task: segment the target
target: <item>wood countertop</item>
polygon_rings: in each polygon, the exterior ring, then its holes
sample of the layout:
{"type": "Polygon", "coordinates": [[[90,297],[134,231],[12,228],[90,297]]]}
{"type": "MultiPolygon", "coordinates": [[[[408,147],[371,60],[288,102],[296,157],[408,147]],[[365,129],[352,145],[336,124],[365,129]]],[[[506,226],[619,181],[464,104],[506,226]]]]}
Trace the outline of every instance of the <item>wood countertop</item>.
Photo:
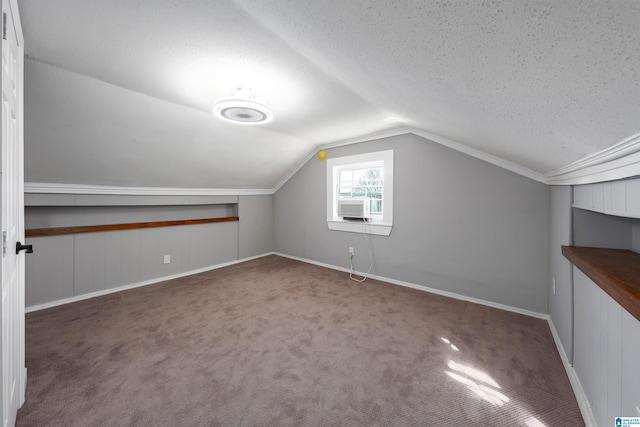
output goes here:
{"type": "Polygon", "coordinates": [[[562,254],[592,280],[620,305],[640,321],[640,254],[628,250],[569,246],[562,246],[562,254]]]}

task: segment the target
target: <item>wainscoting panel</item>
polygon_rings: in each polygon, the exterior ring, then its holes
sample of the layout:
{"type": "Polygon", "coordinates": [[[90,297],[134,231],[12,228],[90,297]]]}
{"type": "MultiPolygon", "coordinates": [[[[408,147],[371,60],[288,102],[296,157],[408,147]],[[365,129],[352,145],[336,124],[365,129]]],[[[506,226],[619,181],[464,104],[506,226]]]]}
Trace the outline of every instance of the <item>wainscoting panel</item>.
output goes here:
{"type": "Polygon", "coordinates": [[[238,222],[233,223],[219,224],[204,224],[180,227],[184,232],[182,235],[184,252],[187,256],[187,264],[185,269],[188,271],[203,268],[237,259],[238,249],[238,222]],[[215,229],[215,233],[210,232],[215,229]]]}
{"type": "Polygon", "coordinates": [[[34,252],[26,256],[25,267],[25,303],[27,307],[72,297],[74,296],[74,235],[60,235],[56,236],[34,237],[28,239],[26,244],[33,244],[34,252]]]}
{"type": "Polygon", "coordinates": [[[30,237],[27,243],[34,245],[34,253],[29,255],[26,264],[27,307],[84,295],[169,276],[237,260],[238,248],[238,222],[227,222],[83,233],[50,236],[30,237]],[[169,255],[169,263],[164,263],[165,255],[169,255]]]}

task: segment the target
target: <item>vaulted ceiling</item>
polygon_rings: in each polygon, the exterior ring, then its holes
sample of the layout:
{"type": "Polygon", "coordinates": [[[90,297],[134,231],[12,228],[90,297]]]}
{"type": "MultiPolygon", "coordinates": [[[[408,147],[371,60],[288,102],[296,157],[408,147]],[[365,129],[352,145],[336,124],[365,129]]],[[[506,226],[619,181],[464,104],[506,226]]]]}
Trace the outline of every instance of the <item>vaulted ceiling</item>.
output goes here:
{"type": "Polygon", "coordinates": [[[636,0],[458,1],[390,0],[306,1],[244,0],[21,0],[19,4],[25,40],[25,157],[27,181],[78,184],[202,188],[272,188],[320,146],[396,129],[413,129],[502,160],[540,176],[625,140],[640,131],[640,4],[636,0]],[[211,114],[213,101],[226,96],[238,85],[251,87],[257,98],[273,106],[274,121],[257,127],[225,123],[211,114]]]}

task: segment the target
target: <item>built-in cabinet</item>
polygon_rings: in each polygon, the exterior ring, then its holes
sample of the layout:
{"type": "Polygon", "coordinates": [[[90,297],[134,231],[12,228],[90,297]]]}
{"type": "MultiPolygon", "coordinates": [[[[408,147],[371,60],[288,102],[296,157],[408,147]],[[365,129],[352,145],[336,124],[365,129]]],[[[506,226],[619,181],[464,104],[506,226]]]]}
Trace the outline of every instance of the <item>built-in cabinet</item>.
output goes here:
{"type": "Polygon", "coordinates": [[[574,201],[573,206],[579,208],[607,214],[632,218],[640,218],[640,178],[574,186],[574,201]]]}
{"type": "Polygon", "coordinates": [[[638,366],[640,359],[640,322],[610,297],[578,268],[574,267],[574,293],[575,297],[574,326],[574,368],[577,374],[598,426],[613,425],[614,416],[640,416],[640,370],[638,366]]]}
{"type": "Polygon", "coordinates": [[[597,426],[613,426],[614,418],[619,416],[640,417],[640,325],[638,306],[640,299],[640,264],[635,257],[638,251],[638,220],[640,216],[640,177],[616,181],[573,186],[573,207],[577,209],[573,216],[573,242],[587,252],[592,252],[591,260],[580,259],[579,247],[562,253],[573,263],[573,368],[580,384],[585,399],[597,426]],[[621,268],[620,258],[630,256],[631,261],[621,268]],[[605,215],[585,214],[584,210],[595,212],[605,215]],[[593,256],[594,250],[605,255],[593,256]],[[612,286],[617,281],[620,287],[612,286]]]}

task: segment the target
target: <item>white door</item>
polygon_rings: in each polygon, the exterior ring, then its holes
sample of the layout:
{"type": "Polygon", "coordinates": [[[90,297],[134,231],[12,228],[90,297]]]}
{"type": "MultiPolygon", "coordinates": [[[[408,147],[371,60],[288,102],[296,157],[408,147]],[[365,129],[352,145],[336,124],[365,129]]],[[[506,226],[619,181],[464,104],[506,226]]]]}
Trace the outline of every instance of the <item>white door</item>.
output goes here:
{"type": "Polygon", "coordinates": [[[23,54],[21,29],[16,0],[2,0],[2,146],[0,168],[2,184],[1,189],[2,247],[0,320],[1,326],[0,354],[2,365],[2,423],[4,427],[14,427],[17,411],[24,401],[26,374],[24,360],[24,319],[25,315],[24,288],[24,252],[16,253],[16,245],[18,241],[24,243],[23,148],[23,108],[22,104],[23,88],[22,80],[23,72],[23,54]]]}

